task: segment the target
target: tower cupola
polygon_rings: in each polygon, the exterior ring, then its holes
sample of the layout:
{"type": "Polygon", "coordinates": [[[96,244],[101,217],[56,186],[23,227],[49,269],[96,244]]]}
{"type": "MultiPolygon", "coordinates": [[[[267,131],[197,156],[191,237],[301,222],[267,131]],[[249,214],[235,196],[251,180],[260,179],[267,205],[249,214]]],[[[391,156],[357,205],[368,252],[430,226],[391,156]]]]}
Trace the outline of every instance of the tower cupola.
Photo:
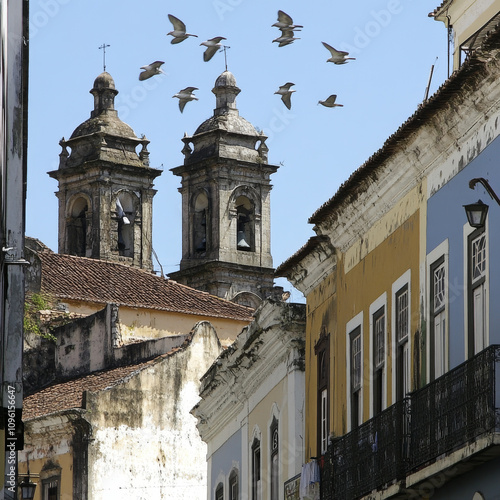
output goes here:
{"type": "Polygon", "coordinates": [[[214,111],[214,115],[219,115],[234,111],[234,112],[238,113],[236,106],[236,97],[241,91],[236,84],[236,80],[233,74],[226,70],[218,77],[212,90],[216,97],[216,108],[214,111]]]}
{"type": "Polygon", "coordinates": [[[104,112],[112,112],[116,117],[118,113],[114,109],[114,99],[118,92],[115,88],[114,80],[109,73],[103,72],[95,79],[93,88],[89,91],[94,97],[94,109],[91,113],[91,117],[95,117],[104,112]]]}
{"type": "Polygon", "coordinates": [[[156,192],[153,188],[153,180],[162,172],[149,166],[148,141],[145,136],[138,138],[130,126],[123,122],[114,108],[114,100],[118,92],[110,74],[104,71],[95,79],[93,87],[90,91],[94,98],[94,107],[88,119],[76,127],[68,140],[60,139],[61,150],[58,170],[49,172],[50,176],[58,180],[59,188],[56,194],[59,199],[59,253],[120,262],[152,271],[152,199],[156,192]]]}
{"type": "Polygon", "coordinates": [[[236,97],[240,92],[233,74],[226,70],[216,80],[213,90],[216,100],[216,106],[211,116],[200,125],[192,136],[184,135],[184,164],[171,170],[182,178],[180,190],[183,202],[182,229],[182,258],[179,271],[169,274],[176,280],[187,285],[254,308],[273,291],[274,272],[270,250],[270,177],[279,167],[268,164],[267,137],[239,114],[236,104],[236,97]]]}

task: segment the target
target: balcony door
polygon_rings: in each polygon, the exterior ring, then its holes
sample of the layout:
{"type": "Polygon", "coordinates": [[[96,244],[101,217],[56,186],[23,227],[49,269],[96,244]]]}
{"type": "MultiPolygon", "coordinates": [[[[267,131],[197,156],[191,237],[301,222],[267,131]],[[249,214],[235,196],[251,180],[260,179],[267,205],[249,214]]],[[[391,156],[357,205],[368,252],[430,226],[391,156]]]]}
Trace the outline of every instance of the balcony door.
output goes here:
{"type": "Polygon", "coordinates": [[[468,316],[469,320],[468,325],[468,352],[469,358],[486,348],[488,344],[487,335],[486,307],[487,299],[486,275],[487,267],[486,236],[484,228],[472,232],[468,238],[468,316]]]}

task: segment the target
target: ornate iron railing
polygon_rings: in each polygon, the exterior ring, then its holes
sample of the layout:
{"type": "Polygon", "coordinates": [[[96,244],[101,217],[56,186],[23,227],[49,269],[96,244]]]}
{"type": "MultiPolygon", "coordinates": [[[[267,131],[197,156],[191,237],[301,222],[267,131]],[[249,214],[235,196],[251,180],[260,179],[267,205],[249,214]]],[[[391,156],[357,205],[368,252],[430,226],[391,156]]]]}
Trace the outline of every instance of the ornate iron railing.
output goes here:
{"type": "Polygon", "coordinates": [[[500,360],[500,346],[491,346],[475,356],[424,387],[412,393],[408,398],[395,404],[349,433],[332,441],[324,458],[321,486],[321,498],[325,500],[336,499],[356,499],[372,491],[401,480],[412,471],[436,460],[440,455],[454,451],[487,432],[500,431],[500,370],[496,367],[500,360]]]}
{"type": "Polygon", "coordinates": [[[499,428],[499,413],[500,397],[495,393],[500,390],[500,384],[496,384],[496,378],[500,378],[500,371],[496,366],[500,359],[500,346],[491,346],[411,395],[411,450],[409,468],[414,469],[431,462],[444,453],[450,453],[483,434],[499,428]]]}
{"type": "Polygon", "coordinates": [[[409,400],[403,400],[391,406],[380,414],[346,435],[332,443],[325,457],[322,478],[322,498],[337,498],[341,499],[356,498],[375,489],[390,481],[404,477],[408,450],[407,421],[404,416],[408,413],[406,409],[409,400]]]}

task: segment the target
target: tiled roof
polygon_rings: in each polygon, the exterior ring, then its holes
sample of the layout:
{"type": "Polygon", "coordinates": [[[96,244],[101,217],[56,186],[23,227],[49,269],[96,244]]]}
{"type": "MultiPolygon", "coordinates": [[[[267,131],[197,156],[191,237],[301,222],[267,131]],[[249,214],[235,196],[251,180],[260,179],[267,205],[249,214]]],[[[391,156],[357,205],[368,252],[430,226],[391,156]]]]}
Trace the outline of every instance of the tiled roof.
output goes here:
{"type": "Polygon", "coordinates": [[[85,391],[97,392],[116,385],[125,380],[130,376],[154,364],[182,348],[182,347],[174,349],[168,353],[157,357],[151,360],[127,366],[96,372],[76,379],[54,384],[24,398],[23,405],[23,420],[27,420],[50,414],[56,412],[68,410],[76,408],[82,408],[82,396],[85,391]]]}
{"type": "Polygon", "coordinates": [[[301,260],[312,252],[321,245],[322,242],[326,242],[330,239],[324,235],[319,236],[314,236],[310,238],[305,245],[299,249],[296,253],[291,256],[278,267],[275,272],[275,276],[280,277],[286,277],[286,272],[293,267],[298,264],[301,260]]]}
{"type": "Polygon", "coordinates": [[[430,17],[435,17],[442,11],[445,6],[449,7],[453,0],[443,0],[443,2],[431,12],[427,15],[430,17]]]}
{"type": "Polygon", "coordinates": [[[81,300],[99,303],[114,303],[121,305],[162,310],[188,314],[248,321],[252,320],[253,309],[220,298],[139,269],[120,264],[94,259],[59,254],[48,251],[39,251],[38,255],[42,263],[42,291],[58,299],[81,300]]]}

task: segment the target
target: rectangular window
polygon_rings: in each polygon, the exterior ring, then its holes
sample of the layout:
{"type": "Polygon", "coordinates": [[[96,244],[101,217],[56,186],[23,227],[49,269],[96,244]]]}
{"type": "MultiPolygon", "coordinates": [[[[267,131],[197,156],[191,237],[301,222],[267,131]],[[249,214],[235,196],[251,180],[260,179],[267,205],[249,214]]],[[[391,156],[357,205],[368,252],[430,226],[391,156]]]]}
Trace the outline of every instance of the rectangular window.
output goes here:
{"type": "Polygon", "coordinates": [[[315,346],[315,352],[317,356],[317,443],[318,453],[322,455],[326,453],[328,445],[329,427],[329,390],[330,368],[330,347],[329,349],[330,335],[323,332],[315,346]]]}
{"type": "Polygon", "coordinates": [[[410,391],[409,377],[410,373],[409,346],[409,296],[408,284],[406,284],[396,292],[395,299],[395,317],[396,339],[396,395],[398,401],[404,398],[410,391]]]}
{"type": "Polygon", "coordinates": [[[260,441],[255,438],[252,448],[252,500],[261,500],[260,490],[261,492],[261,464],[260,441]]]}
{"type": "Polygon", "coordinates": [[[378,414],[383,410],[384,380],[385,352],[385,306],[383,306],[373,314],[373,414],[374,416],[378,414]]]}
{"type": "Polygon", "coordinates": [[[327,452],[328,442],[328,396],[327,391],[325,388],[321,393],[321,397],[320,426],[320,437],[321,441],[320,446],[320,452],[322,456],[327,452]]]}
{"type": "Polygon", "coordinates": [[[351,430],[357,428],[361,422],[361,383],[362,366],[361,353],[361,327],[357,326],[350,334],[350,348],[351,378],[351,430]]]}
{"type": "Polygon", "coordinates": [[[430,312],[431,320],[430,324],[431,330],[431,342],[430,344],[431,352],[430,375],[432,380],[444,374],[447,368],[447,337],[446,284],[447,277],[444,255],[431,265],[430,270],[431,287],[430,308],[430,312]]]}
{"type": "Polygon", "coordinates": [[[468,275],[468,314],[469,322],[468,349],[469,357],[483,350],[487,345],[486,312],[486,269],[487,265],[486,240],[486,234],[483,228],[475,231],[468,237],[469,270],[468,275]]]}
{"type": "Polygon", "coordinates": [[[42,500],[59,500],[59,478],[52,478],[43,481],[42,486],[42,500]]]}

